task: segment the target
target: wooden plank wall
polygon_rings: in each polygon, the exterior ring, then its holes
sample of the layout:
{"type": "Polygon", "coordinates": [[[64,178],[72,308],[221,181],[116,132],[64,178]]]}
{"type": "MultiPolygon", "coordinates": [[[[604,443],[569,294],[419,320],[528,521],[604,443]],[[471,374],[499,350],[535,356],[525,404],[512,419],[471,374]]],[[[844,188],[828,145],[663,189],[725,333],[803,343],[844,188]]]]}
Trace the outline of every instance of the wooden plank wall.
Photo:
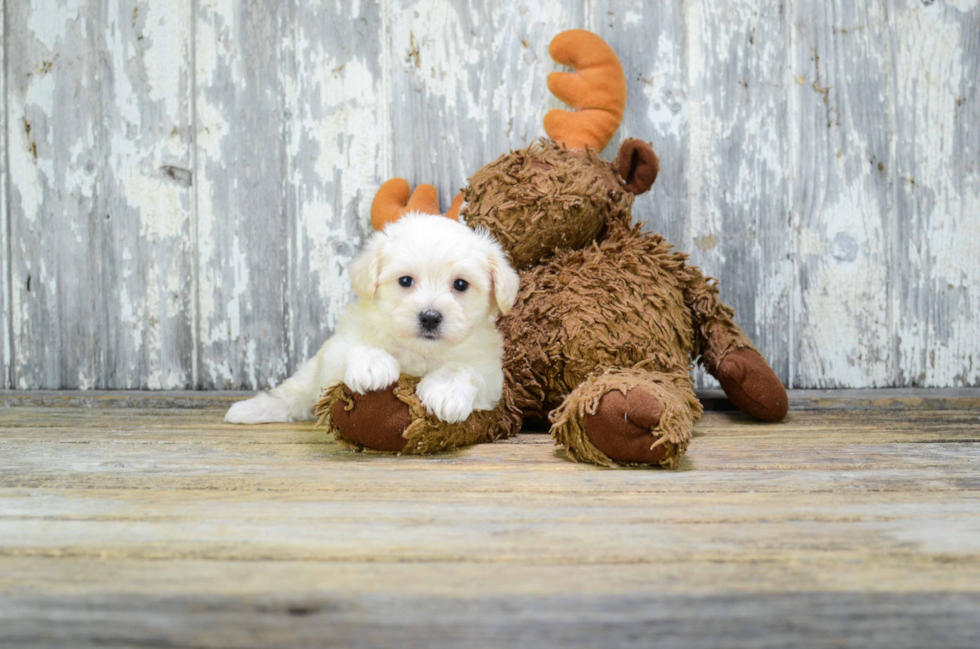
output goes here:
{"type": "Polygon", "coordinates": [[[623,58],[631,94],[624,123],[607,156],[627,136],[650,140],[661,154],[663,171],[653,192],[636,200],[636,218],[667,236],[722,282],[723,295],[785,382],[792,387],[971,386],[980,385],[980,14],[978,0],[798,0],[572,1],[499,3],[486,0],[315,2],[255,0],[6,0],[4,12],[0,186],[2,264],[0,369],[4,388],[262,388],[279,382],[330,333],[349,294],[347,268],[367,232],[367,210],[378,183],[394,174],[439,186],[444,205],[479,165],[542,134],[541,117],[557,103],[546,93],[547,43],[561,29],[585,26],[606,38],[623,58]]]}

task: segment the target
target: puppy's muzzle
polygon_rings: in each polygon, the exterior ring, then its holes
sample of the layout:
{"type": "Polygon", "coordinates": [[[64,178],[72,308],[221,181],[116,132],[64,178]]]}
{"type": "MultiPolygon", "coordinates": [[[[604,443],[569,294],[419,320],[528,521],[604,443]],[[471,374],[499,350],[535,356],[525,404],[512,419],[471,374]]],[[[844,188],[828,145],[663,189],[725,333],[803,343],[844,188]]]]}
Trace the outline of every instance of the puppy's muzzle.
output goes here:
{"type": "Polygon", "coordinates": [[[421,336],[424,338],[434,338],[438,337],[438,330],[444,316],[439,312],[434,310],[427,310],[419,313],[418,317],[421,336]]]}

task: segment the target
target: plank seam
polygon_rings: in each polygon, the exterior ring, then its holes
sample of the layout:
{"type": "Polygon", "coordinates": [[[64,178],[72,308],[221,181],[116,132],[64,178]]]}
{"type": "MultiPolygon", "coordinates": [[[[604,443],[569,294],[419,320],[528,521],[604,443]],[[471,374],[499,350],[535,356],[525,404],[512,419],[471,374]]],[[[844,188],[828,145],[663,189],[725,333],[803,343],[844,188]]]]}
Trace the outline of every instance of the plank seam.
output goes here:
{"type": "MultiPolygon", "coordinates": [[[[796,137],[792,134],[800,133],[802,128],[802,112],[799,105],[798,88],[792,83],[787,83],[788,93],[789,123],[795,126],[788,135],[789,145],[789,164],[792,171],[788,176],[787,185],[790,226],[793,237],[790,250],[792,269],[789,305],[789,317],[790,325],[788,335],[788,367],[787,388],[792,389],[798,387],[798,378],[797,331],[799,310],[797,300],[802,300],[802,295],[798,295],[800,266],[799,262],[800,254],[799,246],[802,227],[800,211],[794,208],[797,175],[801,159],[796,137]]],[[[795,37],[795,3],[790,2],[791,18],[788,22],[787,38],[790,55],[790,76],[794,75],[799,67],[799,61],[795,37]]]]}
{"type": "Polygon", "coordinates": [[[192,239],[192,265],[191,269],[192,279],[192,322],[191,389],[202,389],[199,366],[200,346],[200,288],[199,275],[200,255],[198,197],[200,186],[198,146],[198,123],[197,100],[198,85],[197,70],[197,49],[196,45],[197,35],[196,24],[199,7],[198,0],[191,0],[189,23],[191,82],[191,151],[193,172],[192,177],[191,235],[192,239]]]}
{"type": "MultiPolygon", "coordinates": [[[[901,346],[899,332],[899,319],[897,311],[900,304],[898,297],[898,283],[893,278],[902,276],[897,274],[909,270],[902,265],[898,243],[899,229],[895,222],[898,217],[899,188],[902,181],[899,176],[896,162],[897,158],[898,64],[895,37],[897,29],[894,12],[890,10],[889,3],[882,3],[889,34],[889,50],[891,86],[888,104],[891,110],[892,127],[890,133],[888,150],[891,185],[889,196],[891,203],[890,209],[891,217],[888,221],[888,256],[887,263],[890,271],[886,278],[886,290],[889,303],[888,324],[891,352],[891,386],[900,387],[905,383],[901,359],[901,346]]],[[[914,369],[910,364],[909,369],[914,369]]]]}
{"type": "MultiPolygon", "coordinates": [[[[94,148],[98,163],[92,183],[93,187],[92,208],[89,212],[90,219],[93,212],[97,222],[110,212],[106,189],[110,150],[107,146],[109,130],[105,123],[107,96],[110,92],[107,69],[109,64],[103,55],[108,49],[106,34],[109,20],[106,14],[107,8],[99,6],[98,21],[93,49],[98,59],[94,65],[94,79],[97,89],[97,101],[95,105],[95,125],[91,128],[96,141],[94,148]]],[[[107,380],[109,363],[108,338],[97,336],[88,357],[77,359],[80,367],[89,367],[92,375],[91,387],[102,390],[114,384],[107,380]]],[[[65,354],[70,345],[63,329],[59,326],[56,335],[56,347],[60,352],[55,369],[55,377],[47,376],[47,387],[70,388],[72,382],[82,390],[86,387],[84,381],[74,378],[74,372],[83,371],[76,367],[70,367],[71,359],[65,354]]],[[[93,322],[97,323],[100,318],[103,332],[111,332],[109,302],[108,297],[112,292],[104,267],[100,265],[92,274],[92,285],[102,290],[102,295],[97,297],[92,313],[93,322]]],[[[63,277],[77,269],[64,268],[60,259],[55,271],[58,284],[58,318],[75,317],[64,304],[63,277]]],[[[107,240],[109,236],[104,225],[100,223],[89,242],[101,259],[107,259],[107,240]]]]}
{"type": "MultiPolygon", "coordinates": [[[[282,276],[282,294],[280,306],[285,332],[281,357],[285,372],[281,380],[285,380],[295,371],[294,362],[296,355],[296,333],[294,329],[294,299],[299,250],[299,192],[290,187],[294,161],[287,148],[284,152],[279,165],[283,179],[279,188],[279,198],[284,219],[282,226],[285,230],[287,245],[284,258],[280,263],[285,267],[282,276]]],[[[294,128],[297,117],[293,101],[299,97],[299,55],[297,51],[299,42],[299,27],[297,18],[302,2],[291,2],[285,5],[285,24],[278,34],[278,80],[282,85],[282,96],[278,114],[281,140],[290,144],[293,140],[294,128]],[[293,96],[286,96],[291,85],[293,96]],[[291,84],[287,81],[291,78],[295,81],[291,84]]],[[[279,382],[275,369],[270,368],[269,387],[274,388],[279,382]]]]}
{"type": "Polygon", "coordinates": [[[4,136],[4,148],[2,154],[4,158],[4,202],[0,207],[4,212],[4,222],[6,239],[5,262],[5,280],[3,289],[6,293],[4,301],[4,312],[6,316],[4,331],[4,356],[7,366],[3,381],[5,388],[13,388],[15,378],[13,322],[12,301],[13,291],[12,268],[12,222],[10,216],[10,205],[11,187],[10,168],[8,127],[9,115],[9,78],[8,69],[9,65],[8,48],[9,40],[7,30],[7,5],[5,0],[0,0],[3,23],[0,27],[3,40],[2,54],[3,58],[3,68],[0,72],[3,76],[3,108],[2,125],[4,136]]]}
{"type": "Polygon", "coordinates": [[[381,148],[383,175],[383,181],[392,178],[394,173],[392,166],[392,150],[393,144],[390,106],[393,100],[393,90],[391,85],[390,58],[390,31],[389,27],[390,9],[388,0],[380,0],[382,40],[381,47],[382,64],[381,69],[384,100],[381,107],[383,130],[383,144],[381,148]]]}

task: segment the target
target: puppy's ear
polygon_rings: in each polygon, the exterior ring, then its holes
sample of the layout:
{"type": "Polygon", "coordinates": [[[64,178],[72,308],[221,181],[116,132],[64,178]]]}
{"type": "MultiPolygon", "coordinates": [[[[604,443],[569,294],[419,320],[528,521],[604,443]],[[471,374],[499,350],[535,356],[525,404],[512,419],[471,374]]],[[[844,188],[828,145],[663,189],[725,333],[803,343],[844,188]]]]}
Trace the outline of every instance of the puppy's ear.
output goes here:
{"type": "Polygon", "coordinates": [[[363,300],[370,300],[377,289],[380,275],[385,245],[387,237],[382,231],[371,236],[363,250],[353,262],[350,269],[351,278],[354,290],[358,297],[363,300]]]}
{"type": "Polygon", "coordinates": [[[510,265],[499,244],[494,241],[491,245],[488,262],[492,294],[501,313],[506,315],[514,305],[518,293],[520,280],[518,274],[510,265]]]}

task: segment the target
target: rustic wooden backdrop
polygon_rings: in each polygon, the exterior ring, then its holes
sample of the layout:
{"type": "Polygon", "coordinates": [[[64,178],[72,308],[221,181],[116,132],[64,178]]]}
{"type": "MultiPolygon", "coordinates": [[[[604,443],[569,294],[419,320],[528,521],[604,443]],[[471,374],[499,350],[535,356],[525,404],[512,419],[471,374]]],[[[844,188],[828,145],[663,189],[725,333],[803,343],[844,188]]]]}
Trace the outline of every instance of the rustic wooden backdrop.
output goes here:
{"type": "Polygon", "coordinates": [[[723,283],[723,295],[787,384],[794,387],[939,386],[980,385],[980,2],[976,0],[798,0],[498,1],[114,0],[4,0],[3,43],[2,222],[2,385],[15,388],[259,388],[279,382],[328,335],[350,293],[346,268],[366,233],[369,202],[381,180],[397,175],[439,186],[445,203],[479,165],[542,134],[541,115],[557,103],[546,94],[547,42],[563,28],[586,27],[606,38],[623,58],[629,85],[628,112],[619,134],[653,141],[665,169],[652,192],[636,201],[636,217],[666,235],[723,283]]]}

